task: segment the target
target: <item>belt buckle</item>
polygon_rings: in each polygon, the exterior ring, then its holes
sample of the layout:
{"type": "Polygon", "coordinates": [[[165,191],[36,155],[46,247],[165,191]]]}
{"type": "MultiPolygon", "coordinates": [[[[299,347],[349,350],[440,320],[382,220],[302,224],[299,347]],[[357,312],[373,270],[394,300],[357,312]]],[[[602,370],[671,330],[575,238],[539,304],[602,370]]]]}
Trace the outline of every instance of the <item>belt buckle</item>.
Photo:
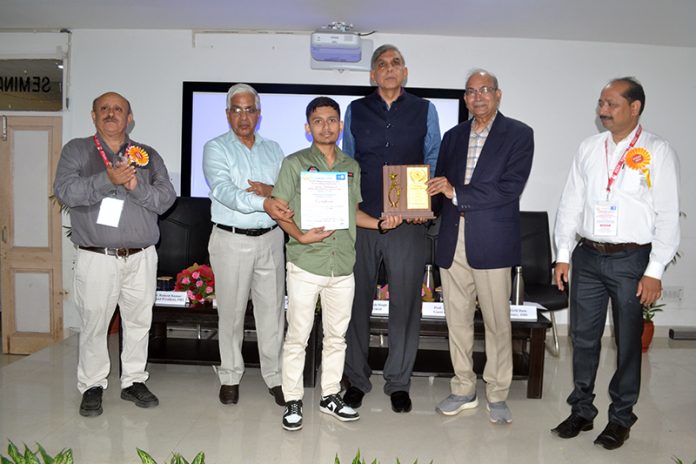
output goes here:
{"type": "Polygon", "coordinates": [[[127,248],[116,248],[116,257],[118,258],[122,258],[125,264],[126,263],[129,256],[129,249],[127,248]],[[120,254],[121,250],[125,251],[124,252],[124,254],[120,254]]]}
{"type": "Polygon", "coordinates": [[[599,252],[603,254],[607,254],[608,253],[607,248],[607,243],[595,242],[595,247],[599,252]]]}

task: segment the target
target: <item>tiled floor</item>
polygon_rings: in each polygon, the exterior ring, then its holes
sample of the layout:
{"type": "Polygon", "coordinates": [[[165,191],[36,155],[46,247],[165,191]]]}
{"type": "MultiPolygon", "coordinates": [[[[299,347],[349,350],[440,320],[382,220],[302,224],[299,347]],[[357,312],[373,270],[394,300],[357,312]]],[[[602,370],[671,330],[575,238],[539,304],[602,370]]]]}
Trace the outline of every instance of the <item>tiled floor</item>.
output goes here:
{"type": "Polygon", "coordinates": [[[75,463],[140,463],[135,447],[148,450],[159,463],[178,450],[189,460],[199,451],[205,451],[207,463],[310,463],[333,464],[337,454],[342,463],[349,463],[359,449],[366,460],[378,459],[381,464],[393,464],[398,457],[403,464],[432,462],[441,464],[502,463],[671,463],[674,455],[691,464],[696,458],[696,342],[657,339],[649,353],[644,355],[643,386],[636,413],[640,417],[624,447],[610,452],[591,444],[605,424],[608,401],[606,390],[615,360],[611,340],[606,338],[597,385],[597,405],[600,411],[594,431],[583,433],[575,439],[561,440],[548,431],[570,413],[565,401],[571,385],[569,350],[564,338],[560,359],[547,355],[543,399],[526,399],[526,382],[514,381],[509,401],[515,422],[506,427],[490,424],[484,406],[451,418],[435,414],[434,405],[449,392],[447,378],[414,377],[411,393],[415,407],[410,414],[393,414],[387,397],[381,391],[383,381],[373,375],[375,389],[366,396],[358,422],[342,423],[318,412],[319,389],[305,390],[305,428],[298,432],[286,432],[280,427],[282,408],[276,406],[262,381],[258,369],[248,369],[241,385],[239,405],[223,406],[217,400],[219,386],[211,367],[151,364],[149,387],[159,396],[161,405],[148,411],[120,399],[116,371],[110,376],[111,387],[104,393],[104,415],[85,419],[78,414],[80,396],[75,387],[77,336],[33,355],[0,364],[0,448],[4,453],[7,438],[17,443],[40,443],[52,453],[69,446],[74,451],[75,463]]]}

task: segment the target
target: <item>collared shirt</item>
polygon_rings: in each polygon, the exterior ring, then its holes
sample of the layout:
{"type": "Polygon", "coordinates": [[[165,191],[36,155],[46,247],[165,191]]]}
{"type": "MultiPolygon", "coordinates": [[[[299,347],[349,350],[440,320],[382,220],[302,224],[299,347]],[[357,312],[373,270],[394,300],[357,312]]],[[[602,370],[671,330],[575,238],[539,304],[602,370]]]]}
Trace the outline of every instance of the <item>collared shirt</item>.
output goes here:
{"type": "Polygon", "coordinates": [[[635,145],[636,150],[642,148],[649,153],[650,159],[645,170],[629,168],[625,163],[608,194],[607,189],[608,180],[636,133],[637,126],[626,138],[615,144],[609,131],[600,133],[583,141],[573,161],[557,213],[555,235],[558,262],[570,263],[570,254],[576,243],[576,235],[598,242],[652,244],[650,260],[644,275],[661,279],[665,267],[675,255],[680,241],[679,216],[679,162],[676,153],[666,140],[643,130],[635,145]],[[597,236],[594,232],[594,211],[596,205],[606,201],[618,207],[618,227],[616,236],[597,236]]]}
{"type": "Polygon", "coordinates": [[[250,187],[248,180],[265,183],[272,186],[275,182],[284,156],[279,144],[274,141],[266,139],[255,133],[255,140],[251,150],[241,142],[232,130],[207,142],[204,147],[203,158],[203,173],[210,188],[211,208],[211,219],[214,223],[241,228],[251,229],[272,227],[276,223],[264,212],[263,205],[265,198],[245,190],[250,187]]]}
{"type": "MultiPolygon", "coordinates": [[[[475,124],[472,119],[469,139],[465,177],[465,184],[469,184],[484,145],[490,132],[494,121],[498,113],[496,113],[485,128],[479,132],[476,132],[474,128],[475,124]]],[[[452,202],[454,205],[458,205],[456,193],[456,189],[453,189],[453,195],[452,202]]]]}
{"type": "Polygon", "coordinates": [[[362,200],[360,192],[360,169],[358,163],[336,147],[336,159],[332,167],[328,168],[324,155],[313,143],[309,148],[297,152],[285,158],[272,195],[288,202],[294,213],[293,220],[300,230],[302,213],[301,206],[301,192],[300,173],[311,169],[323,172],[348,172],[349,206],[349,228],[337,230],[330,236],[322,241],[309,244],[301,244],[291,236],[286,246],[287,261],[291,262],[306,271],[320,276],[346,276],[352,274],[355,260],[356,219],[355,218],[357,206],[362,200]]]}
{"type": "MultiPolygon", "coordinates": [[[[434,176],[435,169],[437,161],[441,139],[438,114],[436,109],[432,102],[429,102],[426,122],[427,126],[427,133],[424,142],[423,150],[424,156],[424,164],[430,165],[430,171],[431,177],[434,176]]],[[[344,119],[344,126],[342,147],[344,152],[353,158],[355,154],[355,141],[350,129],[352,115],[351,106],[349,105],[346,111],[344,119]]]]}
{"type": "Polygon", "coordinates": [[[475,123],[472,121],[468,148],[465,177],[465,184],[469,183],[488,135],[497,114],[497,111],[484,129],[479,132],[475,132],[475,123]]]}
{"type": "Polygon", "coordinates": [[[131,192],[121,185],[115,186],[108,177],[104,163],[95,144],[92,136],[70,140],[63,148],[57,168],[54,184],[54,193],[61,203],[70,208],[71,231],[71,241],[77,246],[119,248],[143,248],[156,244],[159,239],[158,215],[163,213],[172,205],[176,198],[176,194],[161,156],[152,147],[130,140],[128,136],[117,152],[113,152],[100,136],[100,142],[109,161],[115,165],[119,155],[123,155],[128,145],[138,146],[148,152],[149,160],[146,166],[136,168],[137,186],[131,192]],[[112,197],[124,201],[118,227],[96,224],[103,198],[112,197]]]}

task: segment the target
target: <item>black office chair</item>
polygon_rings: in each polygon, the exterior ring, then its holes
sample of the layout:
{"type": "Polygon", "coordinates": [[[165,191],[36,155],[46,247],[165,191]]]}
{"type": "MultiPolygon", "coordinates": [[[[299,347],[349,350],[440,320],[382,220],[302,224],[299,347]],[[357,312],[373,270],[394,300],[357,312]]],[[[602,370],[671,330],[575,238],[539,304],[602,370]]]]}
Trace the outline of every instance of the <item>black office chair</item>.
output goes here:
{"type": "Polygon", "coordinates": [[[559,290],[552,282],[552,272],[553,264],[552,259],[548,215],[546,211],[542,212],[521,212],[522,268],[525,287],[525,300],[538,303],[545,308],[539,310],[549,314],[552,325],[553,346],[549,351],[555,356],[559,355],[558,333],[554,313],[559,310],[568,308],[568,294],[559,290]]]}

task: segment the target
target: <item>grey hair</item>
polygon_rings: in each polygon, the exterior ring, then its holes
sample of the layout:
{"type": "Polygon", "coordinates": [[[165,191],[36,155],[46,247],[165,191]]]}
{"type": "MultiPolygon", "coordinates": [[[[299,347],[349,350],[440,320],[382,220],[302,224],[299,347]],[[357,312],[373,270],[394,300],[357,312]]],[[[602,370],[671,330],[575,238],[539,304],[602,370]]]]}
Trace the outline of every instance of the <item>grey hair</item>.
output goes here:
{"type": "Polygon", "coordinates": [[[499,85],[497,76],[491,72],[488,71],[482,68],[476,68],[469,72],[467,76],[466,81],[468,83],[472,76],[476,75],[487,76],[491,77],[493,81],[494,87],[499,90],[499,85]]]}
{"type": "Polygon", "coordinates": [[[405,60],[402,53],[396,46],[389,44],[384,44],[377,48],[373,53],[371,59],[371,70],[375,70],[376,64],[380,56],[389,51],[393,51],[397,53],[400,57],[403,65],[406,66],[405,60]]]}
{"type": "Polygon", "coordinates": [[[230,87],[227,94],[227,108],[229,111],[231,104],[231,100],[235,95],[244,93],[253,95],[255,99],[255,105],[258,110],[261,108],[259,95],[255,89],[251,86],[247,84],[242,83],[238,83],[230,87]]]}

